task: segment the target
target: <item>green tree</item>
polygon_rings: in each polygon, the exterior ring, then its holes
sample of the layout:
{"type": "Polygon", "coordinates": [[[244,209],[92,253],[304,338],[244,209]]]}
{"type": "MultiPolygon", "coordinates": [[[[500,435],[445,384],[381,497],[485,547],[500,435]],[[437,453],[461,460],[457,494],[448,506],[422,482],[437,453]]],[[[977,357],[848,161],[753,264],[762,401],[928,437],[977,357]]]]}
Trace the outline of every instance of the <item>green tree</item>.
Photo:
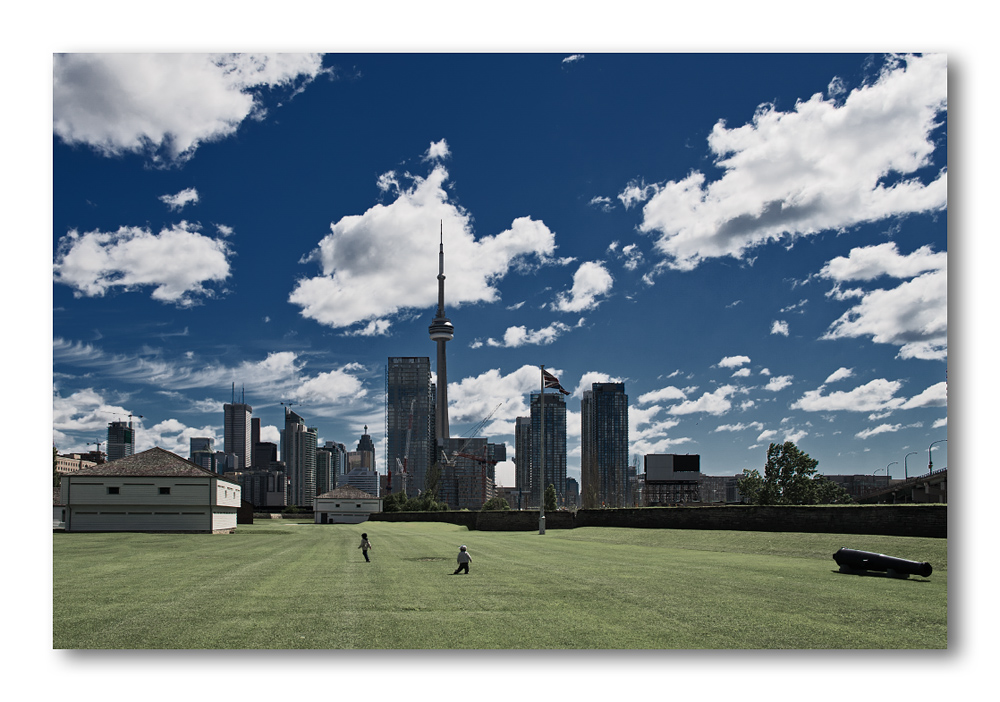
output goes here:
{"type": "Polygon", "coordinates": [[[553,484],[550,484],[546,489],[544,495],[544,507],[546,511],[556,511],[558,507],[557,504],[557,497],[556,490],[553,484]]]}
{"type": "Polygon", "coordinates": [[[818,461],[802,451],[791,441],[780,444],[771,443],[768,448],[763,477],[757,470],[745,470],[738,482],[738,489],[748,503],[759,505],[785,505],[838,504],[852,501],[846,492],[831,481],[817,473],[818,461]]]}
{"type": "Polygon", "coordinates": [[[510,510],[510,506],[508,502],[504,497],[496,496],[485,502],[482,508],[483,511],[497,511],[510,510]]]}
{"type": "Polygon", "coordinates": [[[388,497],[383,499],[383,512],[392,512],[411,511],[408,506],[409,500],[404,492],[391,493],[388,497]]]}

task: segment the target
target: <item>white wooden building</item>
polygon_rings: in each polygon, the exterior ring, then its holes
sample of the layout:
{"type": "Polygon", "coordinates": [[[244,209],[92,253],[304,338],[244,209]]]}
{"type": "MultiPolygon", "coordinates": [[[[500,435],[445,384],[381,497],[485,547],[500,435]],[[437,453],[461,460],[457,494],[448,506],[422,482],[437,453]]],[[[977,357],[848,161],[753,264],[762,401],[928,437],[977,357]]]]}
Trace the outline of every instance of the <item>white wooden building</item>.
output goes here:
{"type": "Polygon", "coordinates": [[[368,520],[370,513],[382,512],[382,500],[354,486],[346,485],[318,496],[314,500],[314,520],[316,524],[339,523],[357,524],[368,520]]]}
{"type": "Polygon", "coordinates": [[[61,478],[61,500],[66,509],[65,530],[74,532],[93,531],[231,533],[237,527],[237,510],[241,503],[241,486],[168,451],[157,447],[140,453],[103,464],[78,470],[61,478]]]}

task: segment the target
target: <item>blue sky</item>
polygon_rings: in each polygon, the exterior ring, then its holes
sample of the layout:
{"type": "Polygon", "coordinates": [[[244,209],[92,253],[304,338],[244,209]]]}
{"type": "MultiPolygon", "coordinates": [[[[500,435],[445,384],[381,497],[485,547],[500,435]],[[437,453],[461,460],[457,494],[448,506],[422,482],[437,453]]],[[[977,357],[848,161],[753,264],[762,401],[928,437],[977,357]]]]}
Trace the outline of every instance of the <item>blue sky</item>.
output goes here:
{"type": "MultiPolygon", "coordinates": [[[[579,478],[579,400],[594,381],[622,380],[629,396],[631,453],[700,453],[705,473],[724,475],[762,467],[768,442],[793,440],[829,474],[902,474],[905,454],[910,474],[927,469],[928,445],[947,436],[947,64],[945,54],[570,54],[60,55],[53,64],[53,442],[62,452],[86,450],[115,418],[142,415],[136,450],[158,445],[185,455],[191,436],[214,436],[222,447],[222,408],[235,384],[275,442],[285,400],[327,439],[354,446],[366,424],[384,460],[384,370],[388,355],[435,356],[426,329],[435,312],[438,229],[445,231],[447,312],[457,331],[448,346],[452,435],[461,435],[499,406],[484,434],[513,448],[514,418],[525,414],[542,363],[573,393],[568,399],[569,475],[579,478]]],[[[935,469],[947,466],[947,442],[933,449],[935,469]]],[[[499,466],[500,482],[513,485],[512,465],[499,466]]]]}

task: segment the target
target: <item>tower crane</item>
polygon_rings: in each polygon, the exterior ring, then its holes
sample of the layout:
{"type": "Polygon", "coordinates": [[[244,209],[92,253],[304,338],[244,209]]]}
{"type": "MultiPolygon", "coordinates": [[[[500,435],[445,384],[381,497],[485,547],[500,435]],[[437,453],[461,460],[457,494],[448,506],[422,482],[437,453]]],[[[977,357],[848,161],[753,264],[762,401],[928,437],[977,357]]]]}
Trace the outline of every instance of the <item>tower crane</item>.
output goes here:
{"type": "Polygon", "coordinates": [[[489,455],[488,447],[484,446],[482,455],[472,454],[465,452],[466,448],[472,440],[482,430],[492,417],[506,401],[499,404],[482,420],[474,427],[466,441],[459,450],[453,454],[453,457],[460,456],[477,462],[482,465],[481,473],[482,499],[484,503],[487,501],[487,486],[486,481],[488,468],[493,469],[498,461],[495,458],[489,455]]]}
{"type": "Polygon", "coordinates": [[[97,452],[98,464],[103,463],[102,459],[103,455],[100,449],[101,444],[105,442],[97,441],[95,442],[88,442],[87,446],[94,445],[97,447],[97,452]]]}

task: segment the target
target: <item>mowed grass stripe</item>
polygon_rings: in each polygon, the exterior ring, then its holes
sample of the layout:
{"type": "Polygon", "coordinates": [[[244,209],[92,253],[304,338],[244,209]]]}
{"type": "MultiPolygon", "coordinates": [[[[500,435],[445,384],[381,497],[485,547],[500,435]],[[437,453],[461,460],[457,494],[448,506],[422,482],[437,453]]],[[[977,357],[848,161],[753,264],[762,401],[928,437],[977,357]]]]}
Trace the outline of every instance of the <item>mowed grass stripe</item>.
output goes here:
{"type": "Polygon", "coordinates": [[[947,647],[947,545],[944,540],[832,535],[591,528],[538,532],[474,532],[448,524],[371,522],[360,525],[322,525],[269,522],[240,527],[235,535],[54,534],[54,647],[59,648],[937,648],[947,647]],[[831,555],[842,545],[933,563],[932,577],[901,580],[838,574],[831,555]],[[471,575],[452,575],[459,544],[467,543],[473,558],[471,575]],[[372,540],[371,563],[366,563],[357,545],[364,530],[372,540]]]}

